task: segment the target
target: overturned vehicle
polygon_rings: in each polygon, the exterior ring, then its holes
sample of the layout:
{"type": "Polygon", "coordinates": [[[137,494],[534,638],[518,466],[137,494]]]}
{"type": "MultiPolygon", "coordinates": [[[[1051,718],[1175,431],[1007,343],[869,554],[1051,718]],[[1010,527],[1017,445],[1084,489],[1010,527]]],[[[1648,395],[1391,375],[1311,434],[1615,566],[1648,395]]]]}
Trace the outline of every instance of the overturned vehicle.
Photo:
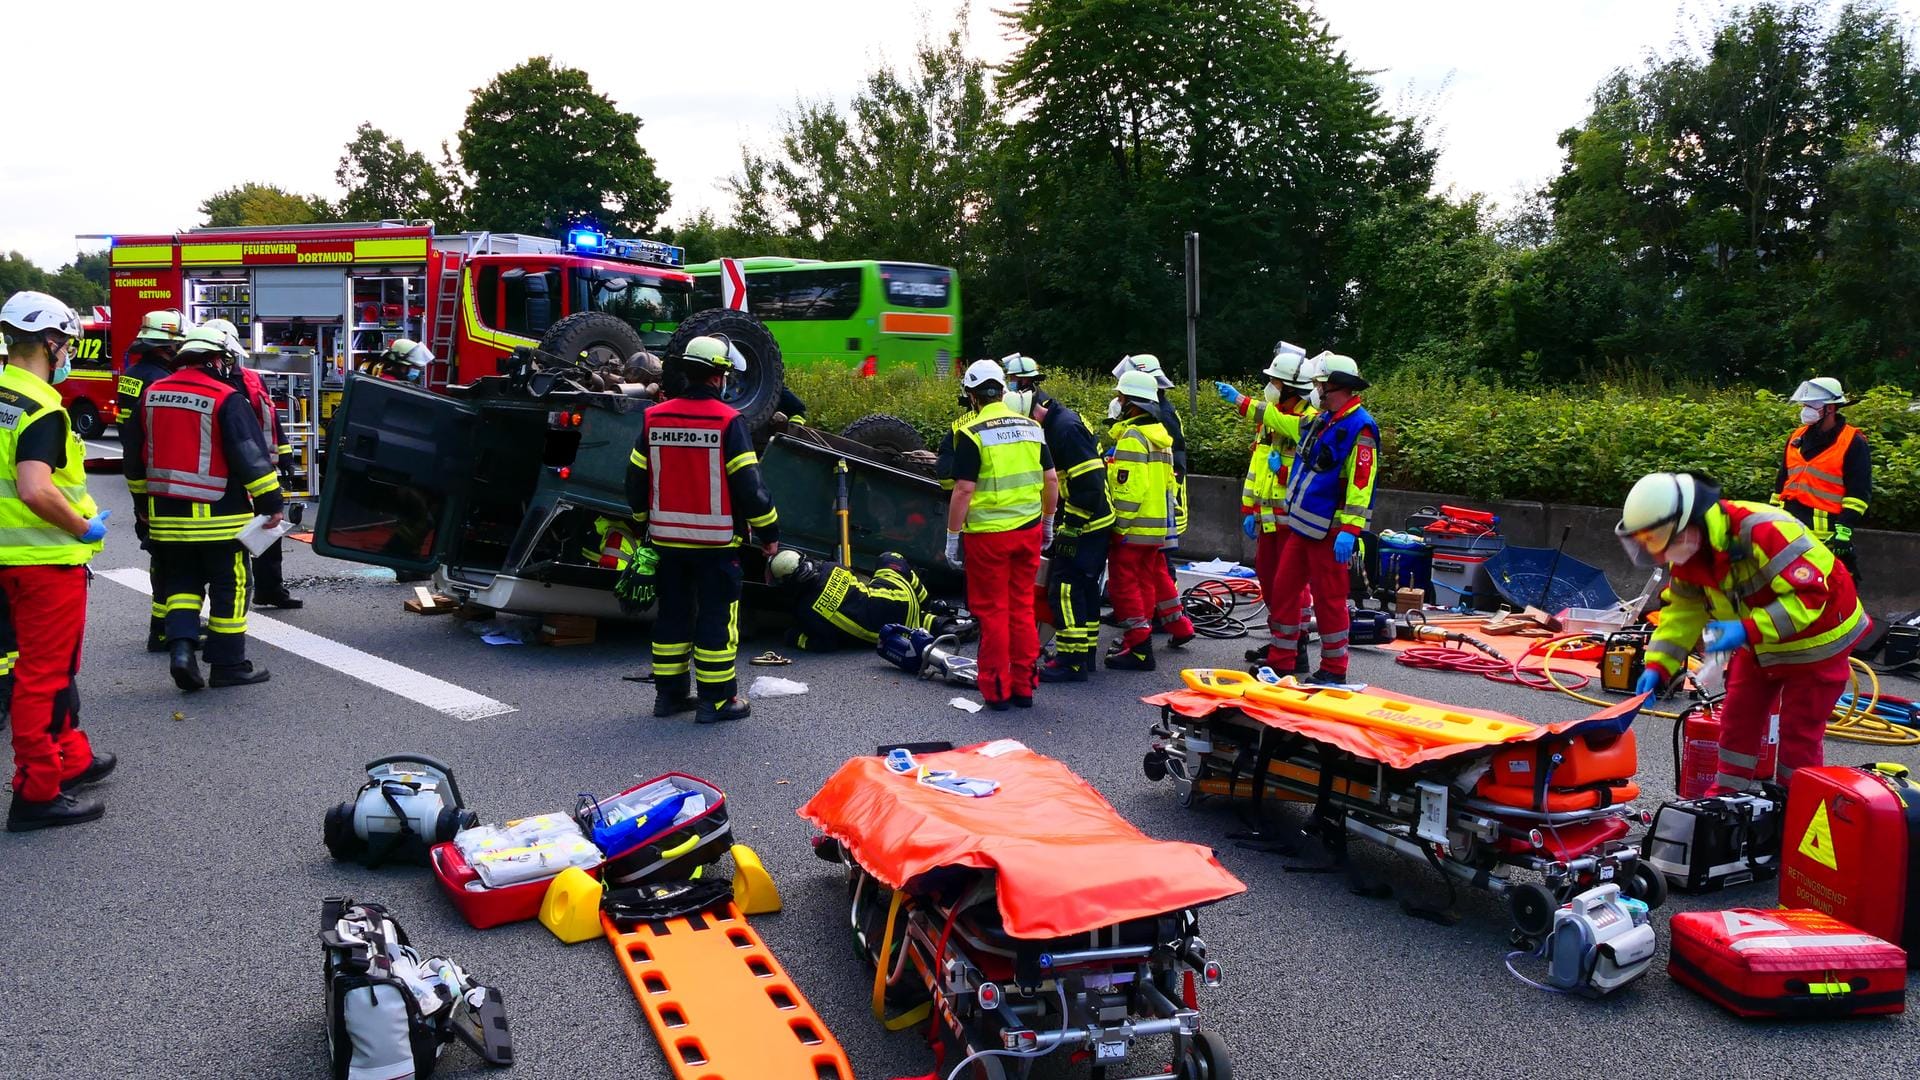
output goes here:
{"type": "MultiPolygon", "coordinates": [[[[325,480],[315,525],[314,549],[325,556],[433,576],[436,591],[467,603],[504,612],[630,618],[612,591],[619,572],[599,565],[600,538],[606,522],[628,519],[624,477],[643,414],[659,390],[610,346],[568,351],[518,350],[504,373],[436,394],[367,376],[350,378],[332,426],[325,480]]],[[[743,312],[713,309],[687,318],[660,352],[673,355],[694,336],[722,333],[746,356],[747,369],[731,379],[723,396],[755,429],[765,482],[779,508],[782,545],[837,562],[844,546],[854,568],[871,571],[880,552],[901,552],[919,569],[930,591],[961,592],[962,580],[943,563],[945,496],[934,477],[931,461],[892,418],[855,421],[848,434],[877,433],[870,444],[784,421],[777,411],[784,370],[778,345],[760,322],[743,312]]],[[[748,548],[748,581],[764,577],[757,550],[748,548]]]]}

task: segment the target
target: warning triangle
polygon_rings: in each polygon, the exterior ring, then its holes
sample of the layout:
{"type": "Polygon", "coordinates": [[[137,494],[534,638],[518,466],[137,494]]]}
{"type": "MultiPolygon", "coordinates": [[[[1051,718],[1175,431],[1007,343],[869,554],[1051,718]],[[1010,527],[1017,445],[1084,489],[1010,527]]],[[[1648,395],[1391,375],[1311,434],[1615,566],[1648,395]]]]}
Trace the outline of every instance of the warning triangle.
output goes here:
{"type": "Polygon", "coordinates": [[[1788,929],[1784,924],[1764,917],[1752,911],[1735,909],[1722,912],[1721,914],[1727,935],[1733,937],[1744,934],[1765,931],[1771,932],[1784,931],[1788,929]]]}
{"type": "Polygon", "coordinates": [[[1799,844],[1798,852],[1833,871],[1838,869],[1826,802],[1822,800],[1818,805],[1799,844]]]}

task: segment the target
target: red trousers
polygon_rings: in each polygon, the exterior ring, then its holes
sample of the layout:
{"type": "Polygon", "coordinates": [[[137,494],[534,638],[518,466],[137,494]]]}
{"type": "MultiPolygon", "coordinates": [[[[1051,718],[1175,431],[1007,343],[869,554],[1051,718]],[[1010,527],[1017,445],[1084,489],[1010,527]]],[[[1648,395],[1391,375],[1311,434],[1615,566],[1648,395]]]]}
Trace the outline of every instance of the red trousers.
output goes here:
{"type": "MultiPolygon", "coordinates": [[[[1295,616],[1302,616],[1311,601],[1309,590],[1302,589],[1293,604],[1276,603],[1280,558],[1286,539],[1293,533],[1284,528],[1275,531],[1258,533],[1254,567],[1266,607],[1269,637],[1268,658],[1270,664],[1275,658],[1273,654],[1281,638],[1279,630],[1288,625],[1294,626],[1292,636],[1296,643],[1300,635],[1299,625],[1293,621],[1295,616]],[[1279,617],[1283,612],[1286,618],[1279,617]]],[[[1281,674],[1288,673],[1275,668],[1281,674]]]]}
{"type": "Polygon", "coordinates": [[[1334,676],[1345,676],[1348,669],[1349,617],[1347,603],[1349,569],[1334,558],[1333,547],[1335,533],[1318,540],[1287,530],[1269,596],[1283,598],[1280,611],[1274,612],[1269,598],[1270,634],[1269,659],[1276,672],[1290,672],[1296,661],[1302,628],[1298,620],[1299,604],[1288,604],[1284,598],[1298,598],[1304,590],[1310,589],[1321,642],[1320,669],[1334,676]]]}
{"type": "Polygon", "coordinates": [[[1107,591],[1124,634],[1117,648],[1121,651],[1130,650],[1149,640],[1156,623],[1179,637],[1192,634],[1192,625],[1182,609],[1177,589],[1170,575],[1162,549],[1151,544],[1128,543],[1117,533],[1110,543],[1107,591]]]}
{"type": "Polygon", "coordinates": [[[1014,696],[1031,697],[1037,684],[1035,669],[1040,647],[1035,608],[1035,585],[1039,569],[1042,532],[1037,524],[1029,528],[995,533],[963,533],[963,554],[969,608],[979,624],[978,684],[982,697],[989,702],[1003,702],[1014,696]]]}
{"type": "Polygon", "coordinates": [[[1847,653],[1817,663],[1761,665],[1750,648],[1737,649],[1727,669],[1726,694],[1721,706],[1721,744],[1716,786],[1736,791],[1754,790],[1761,746],[1774,713],[1779,715],[1778,781],[1784,783],[1797,768],[1823,765],[1823,740],[1827,723],[1851,676],[1847,653]]]}
{"type": "Polygon", "coordinates": [[[79,725],[79,702],[74,680],[80,665],[88,592],[88,572],[84,566],[0,566],[0,598],[4,599],[8,648],[18,647],[18,659],[13,669],[10,705],[15,769],[12,788],[27,802],[47,802],[59,796],[61,782],[82,773],[92,762],[92,747],[79,725]]]}

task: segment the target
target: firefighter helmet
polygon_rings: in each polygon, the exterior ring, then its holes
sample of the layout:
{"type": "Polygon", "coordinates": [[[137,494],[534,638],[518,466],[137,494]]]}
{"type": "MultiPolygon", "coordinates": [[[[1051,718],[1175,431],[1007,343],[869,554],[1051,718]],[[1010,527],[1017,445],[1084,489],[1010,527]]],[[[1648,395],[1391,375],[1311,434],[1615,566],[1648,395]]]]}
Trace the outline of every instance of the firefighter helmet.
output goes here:
{"type": "Polygon", "coordinates": [[[1143,370],[1132,370],[1121,373],[1117,382],[1116,390],[1119,397],[1133,401],[1150,409],[1157,405],[1159,388],[1156,381],[1151,373],[1143,370]]]}
{"type": "Polygon", "coordinates": [[[769,562],[769,572],[775,583],[784,582],[799,569],[803,558],[799,552],[789,547],[778,551],[769,562]]]}
{"type": "Polygon", "coordinates": [[[1658,558],[1682,530],[1700,520],[1709,506],[1718,501],[1719,488],[1701,475],[1687,472],[1659,472],[1642,477],[1629,492],[1615,531],[1630,555],[1646,554],[1658,558]]]}
{"type": "Polygon", "coordinates": [[[1355,391],[1367,389],[1371,384],[1360,375],[1356,362],[1350,357],[1341,354],[1323,353],[1313,376],[1314,381],[1324,381],[1334,387],[1355,391]]]}
{"type": "Polygon", "coordinates": [[[1310,389],[1312,378],[1304,349],[1283,340],[1276,345],[1272,360],[1264,372],[1270,379],[1276,380],[1290,388],[1303,391],[1310,389]]]}
{"type": "Polygon", "coordinates": [[[1143,372],[1154,378],[1157,389],[1172,388],[1173,383],[1165,374],[1160,361],[1153,354],[1135,354],[1126,356],[1114,367],[1112,374],[1117,377],[1129,371],[1143,372]]]}
{"type": "Polygon", "coordinates": [[[203,362],[215,359],[237,359],[235,354],[239,347],[233,335],[215,326],[209,324],[193,328],[184,334],[176,350],[176,355],[184,362],[203,362]]]}
{"type": "Polygon", "coordinates": [[[746,367],[745,357],[727,336],[715,334],[694,337],[687,342],[682,352],[682,357],[689,361],[717,368],[730,368],[735,371],[744,371],[746,367]]]}
{"type": "Polygon", "coordinates": [[[27,290],[14,293],[0,308],[0,325],[10,342],[17,336],[24,337],[50,331],[60,333],[70,338],[78,337],[80,333],[79,319],[73,309],[58,299],[43,292],[27,290]]]}
{"type": "Polygon", "coordinates": [[[1819,377],[1802,382],[1790,399],[1793,403],[1818,407],[1847,404],[1841,384],[1837,379],[1830,377],[1819,377]]]}
{"type": "Polygon", "coordinates": [[[1016,352],[1000,359],[1000,363],[1008,379],[1025,379],[1036,382],[1044,378],[1038,367],[1037,362],[1032,358],[1016,352]]]}
{"type": "Polygon", "coordinates": [[[424,370],[434,359],[433,353],[423,345],[410,339],[402,337],[393,341],[382,357],[383,361],[393,364],[424,370]]]}
{"type": "Polygon", "coordinates": [[[962,387],[968,390],[975,390],[987,384],[995,384],[1004,387],[1007,379],[1006,372],[998,362],[992,360],[984,359],[973,362],[963,374],[962,387]]]}
{"type": "Polygon", "coordinates": [[[161,309],[149,312],[142,318],[139,330],[135,337],[135,341],[165,344],[178,342],[182,339],[187,323],[179,310],[161,309]]]}

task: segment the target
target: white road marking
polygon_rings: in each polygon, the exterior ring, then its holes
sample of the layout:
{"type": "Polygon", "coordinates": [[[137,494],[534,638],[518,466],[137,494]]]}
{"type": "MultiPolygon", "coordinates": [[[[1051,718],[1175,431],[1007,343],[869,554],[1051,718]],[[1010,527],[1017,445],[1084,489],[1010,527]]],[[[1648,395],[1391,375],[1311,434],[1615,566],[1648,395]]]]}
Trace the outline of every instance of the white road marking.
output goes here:
{"type": "MultiPolygon", "coordinates": [[[[291,625],[254,612],[248,612],[248,636],[377,687],[458,719],[474,720],[516,712],[515,707],[291,625]]],[[[104,571],[97,575],[151,597],[152,589],[148,573],[135,567],[104,571]]]]}
{"type": "Polygon", "coordinates": [[[89,440],[85,440],[85,446],[94,453],[89,453],[89,459],[118,459],[124,456],[121,446],[89,440]]]}

